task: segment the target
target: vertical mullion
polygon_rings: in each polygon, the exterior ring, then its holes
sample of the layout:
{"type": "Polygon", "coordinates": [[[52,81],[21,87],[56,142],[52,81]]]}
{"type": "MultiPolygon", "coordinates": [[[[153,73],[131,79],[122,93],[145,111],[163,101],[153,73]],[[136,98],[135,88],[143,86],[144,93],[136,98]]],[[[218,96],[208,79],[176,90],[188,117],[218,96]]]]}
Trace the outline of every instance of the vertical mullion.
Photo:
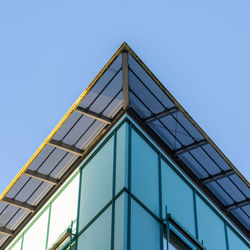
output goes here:
{"type": "MultiPolygon", "coordinates": [[[[161,221],[163,219],[162,210],[162,183],[161,166],[161,160],[160,153],[158,153],[158,169],[159,185],[159,209],[160,217],[161,221]]],[[[163,225],[161,222],[160,227],[160,249],[163,250],[163,225]]]]}
{"type": "Polygon", "coordinates": [[[199,239],[198,227],[198,223],[197,210],[196,194],[196,192],[194,188],[193,190],[193,200],[194,214],[195,230],[196,238],[199,239]]]}
{"type": "Polygon", "coordinates": [[[114,146],[113,153],[113,176],[112,199],[112,213],[111,230],[111,250],[114,250],[114,236],[115,230],[114,232],[115,220],[115,196],[116,178],[116,158],[117,148],[117,132],[115,132],[114,137],[114,143],[113,148],[114,146]]]}
{"type": "Polygon", "coordinates": [[[225,221],[224,223],[225,235],[226,245],[226,249],[229,250],[229,246],[228,235],[227,225],[225,221]]]}
{"type": "Polygon", "coordinates": [[[129,107],[129,84],[128,67],[128,55],[127,51],[124,51],[122,54],[122,72],[123,90],[123,97],[124,101],[123,106],[124,110],[127,110],[129,107]]]}
{"type": "Polygon", "coordinates": [[[21,250],[23,250],[23,246],[24,238],[24,232],[22,235],[21,246],[21,250]]]}
{"type": "Polygon", "coordinates": [[[77,222],[76,229],[76,235],[75,246],[75,250],[77,250],[78,246],[78,238],[79,226],[79,222],[80,206],[81,194],[82,178],[82,172],[83,170],[81,166],[80,171],[79,179],[80,177],[79,183],[78,198],[78,204],[77,213],[77,217],[76,224],[77,222]]]}
{"type": "Polygon", "coordinates": [[[131,156],[132,138],[131,140],[132,134],[132,124],[130,123],[129,122],[128,140],[128,192],[128,217],[127,234],[127,249],[130,250],[131,248],[131,156]]]}
{"type": "Polygon", "coordinates": [[[51,212],[51,208],[52,204],[50,202],[49,209],[48,221],[47,228],[46,243],[45,249],[47,250],[48,248],[49,233],[50,226],[51,212]]]}

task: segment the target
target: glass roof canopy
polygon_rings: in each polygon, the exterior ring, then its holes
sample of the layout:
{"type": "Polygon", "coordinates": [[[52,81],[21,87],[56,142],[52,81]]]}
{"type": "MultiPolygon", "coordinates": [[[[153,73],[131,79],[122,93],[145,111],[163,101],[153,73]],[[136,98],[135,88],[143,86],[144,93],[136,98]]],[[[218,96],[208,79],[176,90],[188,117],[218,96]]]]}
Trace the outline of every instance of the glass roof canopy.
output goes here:
{"type": "Polygon", "coordinates": [[[77,167],[96,144],[112,127],[124,113],[129,113],[132,118],[136,120],[143,129],[147,131],[166,153],[170,155],[184,171],[236,225],[249,238],[250,222],[250,195],[249,184],[234,166],[172,96],[136,55],[125,42],[113,56],[89,86],[77,100],[59,123],[3,193],[0,198],[0,247],[8,244],[11,240],[25,225],[77,167]]]}

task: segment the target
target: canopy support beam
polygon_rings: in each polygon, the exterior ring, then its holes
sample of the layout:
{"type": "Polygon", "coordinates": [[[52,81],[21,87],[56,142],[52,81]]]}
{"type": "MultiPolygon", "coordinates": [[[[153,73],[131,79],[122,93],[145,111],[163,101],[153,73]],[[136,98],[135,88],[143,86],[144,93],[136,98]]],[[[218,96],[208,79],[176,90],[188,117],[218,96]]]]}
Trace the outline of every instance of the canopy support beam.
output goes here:
{"type": "Polygon", "coordinates": [[[178,112],[178,108],[177,107],[173,107],[169,109],[166,109],[163,111],[153,115],[145,119],[144,122],[145,124],[155,121],[159,119],[167,116],[171,114],[173,114],[177,112],[178,112]]]}
{"type": "Polygon", "coordinates": [[[128,109],[130,105],[129,100],[129,84],[128,67],[128,55],[127,51],[124,51],[122,54],[122,72],[123,90],[123,99],[124,103],[123,104],[124,110],[126,110],[128,109]]]}
{"type": "Polygon", "coordinates": [[[34,171],[27,169],[25,173],[25,175],[26,175],[33,178],[49,183],[53,185],[57,185],[58,184],[58,180],[49,176],[42,174],[36,171],[34,171]]]}
{"type": "Polygon", "coordinates": [[[97,120],[101,121],[105,123],[110,124],[112,123],[112,120],[109,118],[105,116],[92,111],[88,109],[83,108],[79,106],[78,106],[75,111],[76,111],[82,114],[90,117],[97,120]]]}
{"type": "Polygon", "coordinates": [[[49,143],[49,144],[53,146],[61,149],[72,153],[78,155],[82,156],[80,155],[82,155],[84,151],[75,147],[64,143],[59,141],[57,141],[53,139],[51,139],[49,143]]]}
{"type": "Polygon", "coordinates": [[[21,208],[29,211],[30,212],[34,213],[35,209],[35,207],[29,204],[21,202],[17,200],[12,199],[7,197],[4,197],[2,201],[3,202],[7,203],[7,204],[21,208]]]}
{"type": "Polygon", "coordinates": [[[246,206],[250,204],[250,199],[245,199],[245,200],[235,203],[226,207],[226,210],[230,212],[233,210],[237,209],[238,208],[242,208],[240,207],[246,206]]]}
{"type": "Polygon", "coordinates": [[[14,231],[8,229],[3,227],[0,227],[0,233],[8,236],[12,236],[14,232],[14,231]]]}
{"type": "Polygon", "coordinates": [[[201,141],[197,141],[193,143],[178,149],[173,152],[178,155],[192,150],[207,144],[207,141],[205,140],[199,140],[201,141]]]}
{"type": "Polygon", "coordinates": [[[211,182],[216,181],[225,177],[231,176],[231,175],[235,174],[234,170],[233,169],[229,169],[231,170],[224,171],[218,174],[210,176],[201,180],[202,184],[207,184],[211,182]]]}

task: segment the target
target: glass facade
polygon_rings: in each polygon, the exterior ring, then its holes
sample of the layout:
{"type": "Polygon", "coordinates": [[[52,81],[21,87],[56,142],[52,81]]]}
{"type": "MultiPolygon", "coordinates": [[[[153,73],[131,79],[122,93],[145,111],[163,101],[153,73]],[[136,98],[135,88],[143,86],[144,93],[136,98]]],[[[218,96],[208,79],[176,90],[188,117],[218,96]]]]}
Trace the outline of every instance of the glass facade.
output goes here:
{"type": "Polygon", "coordinates": [[[179,171],[162,151],[132,122],[128,118],[124,118],[103,140],[80,166],[80,174],[75,175],[32,223],[20,236],[10,249],[50,249],[64,234],[65,230],[71,226],[71,222],[77,221],[77,227],[71,235],[76,241],[76,249],[99,250],[161,250],[184,249],[233,250],[247,250],[248,246],[246,241],[233,227],[179,171]],[[30,244],[34,244],[34,239],[39,240],[39,246],[31,248],[30,244]]]}

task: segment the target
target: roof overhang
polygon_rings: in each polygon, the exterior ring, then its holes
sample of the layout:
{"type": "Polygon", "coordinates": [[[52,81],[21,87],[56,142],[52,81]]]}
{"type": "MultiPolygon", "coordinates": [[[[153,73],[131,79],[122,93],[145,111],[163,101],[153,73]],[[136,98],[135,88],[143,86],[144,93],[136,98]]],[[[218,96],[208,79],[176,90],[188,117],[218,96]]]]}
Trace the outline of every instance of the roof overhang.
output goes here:
{"type": "Polygon", "coordinates": [[[169,154],[194,183],[199,186],[226,216],[249,238],[249,219],[249,183],[184,109],[139,58],[127,44],[124,42],[88,87],[80,96],[58,124],[18,174],[0,196],[0,220],[5,222],[0,229],[0,247],[6,246],[12,240],[40,209],[45,203],[79,165],[95,146],[124,114],[128,113],[154,140],[165,152],[169,154]]]}

